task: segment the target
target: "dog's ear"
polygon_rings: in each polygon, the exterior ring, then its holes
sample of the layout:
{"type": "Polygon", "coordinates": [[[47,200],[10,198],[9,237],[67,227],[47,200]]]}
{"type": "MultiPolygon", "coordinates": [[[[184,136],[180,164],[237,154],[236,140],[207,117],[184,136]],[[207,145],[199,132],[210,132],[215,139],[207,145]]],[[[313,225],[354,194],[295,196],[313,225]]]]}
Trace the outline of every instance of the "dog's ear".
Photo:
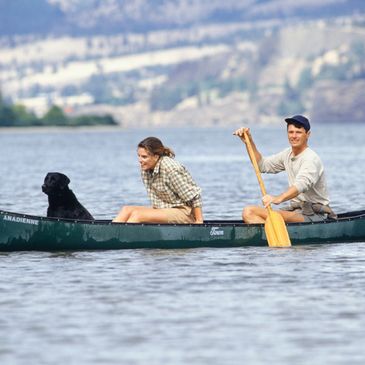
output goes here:
{"type": "Polygon", "coordinates": [[[60,178],[60,188],[63,189],[67,188],[69,183],[70,183],[70,179],[65,175],[61,173],[58,173],[60,178]]]}

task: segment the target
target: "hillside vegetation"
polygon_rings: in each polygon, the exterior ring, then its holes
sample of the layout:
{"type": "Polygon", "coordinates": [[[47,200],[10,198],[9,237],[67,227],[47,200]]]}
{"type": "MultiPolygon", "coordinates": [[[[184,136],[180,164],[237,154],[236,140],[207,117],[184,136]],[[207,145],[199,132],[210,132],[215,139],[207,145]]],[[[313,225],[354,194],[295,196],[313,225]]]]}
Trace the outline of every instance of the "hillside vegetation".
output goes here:
{"type": "Polygon", "coordinates": [[[108,115],[103,116],[91,115],[86,115],[75,117],[70,117],[66,116],[62,109],[56,106],[52,106],[44,116],[40,118],[36,116],[33,112],[29,112],[22,104],[14,105],[4,102],[0,93],[0,127],[13,127],[50,126],[66,126],[71,127],[82,126],[105,125],[116,125],[116,123],[112,116],[108,115]]]}
{"type": "MultiPolygon", "coordinates": [[[[50,29],[45,19],[44,27],[50,34],[35,29],[33,33],[24,34],[19,30],[0,38],[0,85],[4,98],[15,104],[22,104],[41,119],[53,105],[59,105],[69,118],[91,113],[99,115],[110,114],[123,126],[172,125],[237,125],[247,121],[266,122],[278,122],[288,114],[305,113],[315,121],[365,122],[365,107],[365,32],[364,1],[317,1],[207,1],[201,0],[139,1],[129,2],[110,0],[99,1],[65,0],[38,1],[34,3],[47,15],[46,19],[56,18],[50,29]]],[[[15,0],[11,8],[15,13],[20,1],[15,0]]],[[[0,0],[0,19],[5,15],[1,11],[4,1],[0,0]]]]}

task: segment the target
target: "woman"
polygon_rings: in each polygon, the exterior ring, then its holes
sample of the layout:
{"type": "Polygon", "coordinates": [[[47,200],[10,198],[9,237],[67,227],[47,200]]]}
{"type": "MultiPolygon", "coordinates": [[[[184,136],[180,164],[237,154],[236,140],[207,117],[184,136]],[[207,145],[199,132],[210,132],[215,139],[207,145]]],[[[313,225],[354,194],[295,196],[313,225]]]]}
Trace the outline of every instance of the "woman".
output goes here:
{"type": "Polygon", "coordinates": [[[148,137],[139,143],[137,152],[140,165],[142,178],[153,207],[135,206],[124,206],[113,222],[125,222],[138,223],[142,222],[161,223],[203,223],[201,192],[200,188],[193,180],[189,172],[178,162],[174,160],[175,155],[173,151],[167,147],[165,147],[159,139],[155,137],[148,137]]]}

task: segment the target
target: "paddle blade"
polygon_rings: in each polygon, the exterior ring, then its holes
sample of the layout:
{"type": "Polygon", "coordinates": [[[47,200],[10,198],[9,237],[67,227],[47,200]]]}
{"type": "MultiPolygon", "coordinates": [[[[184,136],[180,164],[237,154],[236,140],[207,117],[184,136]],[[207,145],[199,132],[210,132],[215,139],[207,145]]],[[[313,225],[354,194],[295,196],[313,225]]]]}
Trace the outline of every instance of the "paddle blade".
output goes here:
{"type": "Polygon", "coordinates": [[[291,247],[291,242],[289,236],[283,217],[279,213],[274,211],[270,209],[268,216],[265,223],[265,231],[269,247],[291,247]]]}

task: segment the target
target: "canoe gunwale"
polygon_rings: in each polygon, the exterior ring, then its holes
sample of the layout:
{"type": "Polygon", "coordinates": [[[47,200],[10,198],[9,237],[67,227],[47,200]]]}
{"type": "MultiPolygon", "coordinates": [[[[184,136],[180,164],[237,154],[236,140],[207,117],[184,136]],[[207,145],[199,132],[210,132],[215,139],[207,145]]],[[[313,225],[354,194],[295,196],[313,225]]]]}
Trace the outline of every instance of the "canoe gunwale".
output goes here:
{"type": "MultiPolygon", "coordinates": [[[[201,224],[183,223],[117,223],[107,219],[85,220],[78,219],[58,218],[49,217],[33,215],[2,210],[0,210],[0,215],[9,215],[22,218],[43,221],[86,224],[95,225],[111,225],[140,226],[176,226],[180,227],[187,226],[197,227],[202,226],[202,227],[219,226],[248,227],[248,226],[255,227],[260,227],[265,224],[248,224],[238,220],[208,220],[201,224]]],[[[334,223],[355,220],[365,218],[365,210],[358,210],[360,211],[355,211],[338,214],[338,219],[328,219],[323,221],[309,222],[287,223],[286,226],[299,226],[314,225],[334,223]]]]}

